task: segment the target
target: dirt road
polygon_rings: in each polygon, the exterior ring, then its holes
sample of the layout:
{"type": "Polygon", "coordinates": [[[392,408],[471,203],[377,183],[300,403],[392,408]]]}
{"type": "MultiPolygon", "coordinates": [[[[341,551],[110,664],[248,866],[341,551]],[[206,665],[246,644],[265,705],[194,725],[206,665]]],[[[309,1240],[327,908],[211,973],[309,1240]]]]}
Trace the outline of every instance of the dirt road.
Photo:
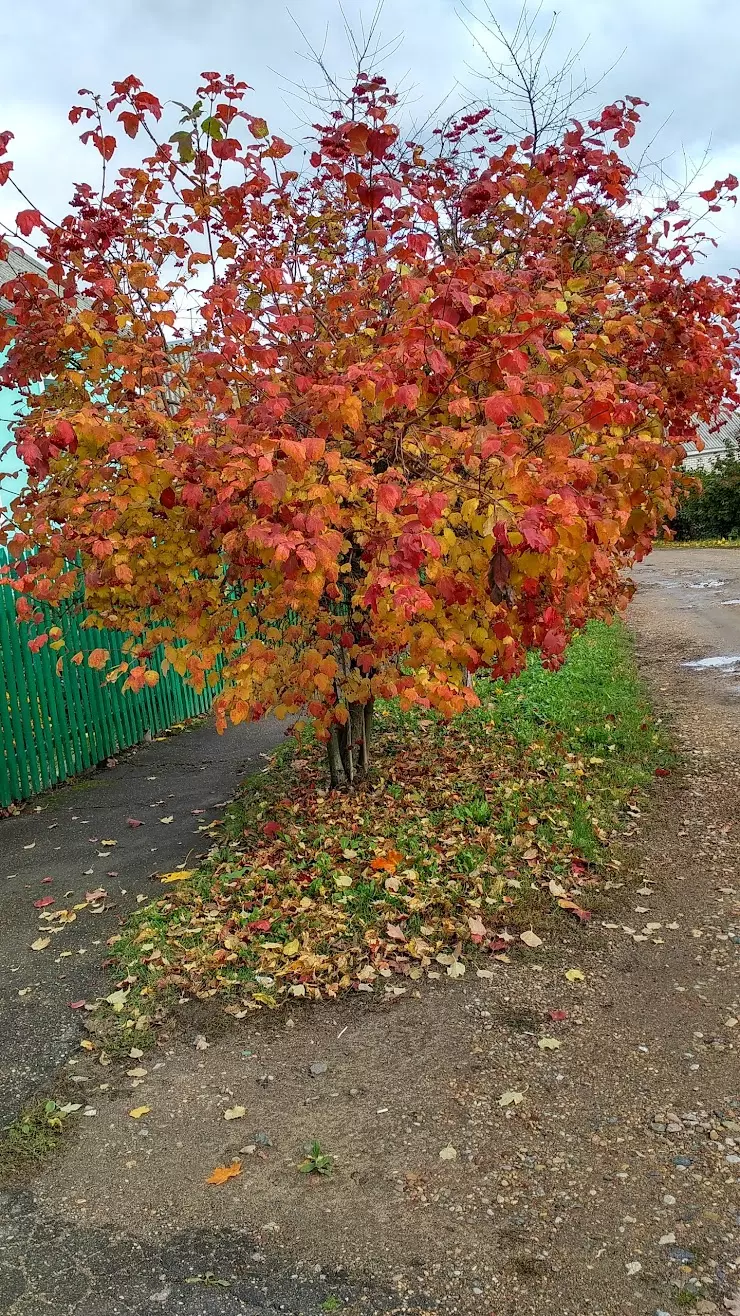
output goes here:
{"type": "Polygon", "coordinates": [[[620,873],[586,930],[565,925],[563,942],[494,969],[493,977],[426,983],[381,1003],[355,999],[253,1019],[219,1033],[193,1004],[181,1006],[177,1030],[114,1082],[91,1066],[86,1098],[94,1110],[67,1151],[25,1192],[8,1192],[0,1220],[1,1284],[7,1316],[142,1316],[146,1313],[318,1316],[323,1311],[498,1316],[668,1316],[740,1313],[740,978],[737,959],[740,942],[740,679],[727,667],[692,668],[686,661],[740,654],[740,553],[664,551],[643,567],[631,617],[646,678],[676,733],[686,766],[657,787],[650,807],[627,823],[620,873]],[[315,1183],[296,1173],[305,1142],[314,1137],[338,1160],[333,1177],[315,1183]],[[218,1188],[204,1182],[213,1167],[238,1155],[243,1174],[218,1188]],[[245,1114],[227,1123],[223,1112],[238,1105],[245,1114]],[[208,1050],[194,1048],[195,1035],[205,1032],[208,1050]],[[142,1104],[150,1110],[138,1121],[129,1112],[142,1104]]]}
{"type": "Polygon", "coordinates": [[[37,798],[20,816],[0,820],[0,1034],[3,1040],[0,1073],[0,1124],[14,1117],[21,1105],[78,1047],[82,1028],[71,1003],[98,997],[106,982],[102,967],[106,942],[124,915],[151,894],[151,875],[186,865],[211,847],[208,824],[221,815],[223,803],[234,794],[241,776],[260,769],[265,754],[282,740],[283,730],[276,722],[234,728],[234,735],[219,736],[211,719],[126,752],[109,771],[90,774],[37,798]],[[47,914],[67,907],[73,919],[62,926],[45,922],[36,901],[48,901],[47,914]],[[48,939],[48,944],[35,952],[32,944],[48,939]],[[85,901],[98,890],[100,899],[85,901]]]}

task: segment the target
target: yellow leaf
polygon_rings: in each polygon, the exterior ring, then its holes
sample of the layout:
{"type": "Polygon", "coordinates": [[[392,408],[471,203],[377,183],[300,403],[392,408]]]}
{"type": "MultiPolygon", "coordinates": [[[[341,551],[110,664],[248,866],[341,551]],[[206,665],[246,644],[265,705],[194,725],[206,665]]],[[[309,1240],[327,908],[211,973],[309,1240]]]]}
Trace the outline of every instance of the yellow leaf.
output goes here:
{"type": "Polygon", "coordinates": [[[503,1093],[500,1097],[498,1102],[499,1106],[504,1107],[511,1105],[517,1105],[523,1102],[524,1096],[523,1092],[511,1090],[503,1093]]]}
{"type": "Polygon", "coordinates": [[[543,944],[542,939],[537,936],[533,930],[528,930],[520,934],[520,940],[527,946],[532,949],[535,949],[543,944]]]}
{"type": "Polygon", "coordinates": [[[300,943],[298,939],[294,939],[285,943],[282,948],[285,955],[289,957],[292,957],[298,954],[300,950],[300,943]]]}
{"type": "Polygon", "coordinates": [[[565,974],[566,979],[571,982],[581,981],[585,981],[585,974],[579,969],[573,968],[566,971],[565,974]]]}
{"type": "Polygon", "coordinates": [[[49,946],[51,938],[48,937],[44,938],[37,938],[31,945],[31,949],[35,951],[40,951],[49,946]]]}
{"type": "Polygon", "coordinates": [[[104,846],[115,846],[118,841],[111,839],[109,840],[101,840],[100,844],[104,846]]]}
{"type": "Polygon", "coordinates": [[[149,1113],[151,1108],[148,1106],[144,1105],[135,1108],[129,1111],[130,1117],[137,1120],[149,1113]]]}
{"type": "Polygon", "coordinates": [[[271,1008],[277,1008],[277,1003],[275,999],[267,993],[262,991],[253,993],[252,999],[271,1008]]]}
{"type": "Polygon", "coordinates": [[[538,1047],[543,1050],[558,1050],[561,1046],[561,1042],[553,1037],[543,1036],[538,1041],[538,1047]]]}
{"type": "Polygon", "coordinates": [[[88,1051],[95,1051],[95,1044],[91,1040],[87,1039],[83,1039],[80,1043],[80,1047],[88,1051]]]}
{"type": "Polygon", "coordinates": [[[352,884],[352,880],[350,876],[346,874],[337,874],[334,878],[335,884],[337,887],[344,888],[349,888],[352,884]]]}
{"type": "Polygon", "coordinates": [[[228,1121],[243,1118],[246,1114],[246,1108],[240,1104],[235,1106],[224,1111],[224,1119],[228,1121]]]}
{"type": "Polygon", "coordinates": [[[160,880],[163,883],[172,883],[185,880],[192,878],[197,870],[184,870],[182,871],[173,872],[161,875],[160,880]]]}
{"type": "Polygon", "coordinates": [[[241,1160],[236,1159],[228,1166],[224,1165],[216,1167],[210,1176],[207,1177],[206,1182],[215,1185],[222,1185],[230,1179],[241,1174],[242,1170],[241,1160]]]}

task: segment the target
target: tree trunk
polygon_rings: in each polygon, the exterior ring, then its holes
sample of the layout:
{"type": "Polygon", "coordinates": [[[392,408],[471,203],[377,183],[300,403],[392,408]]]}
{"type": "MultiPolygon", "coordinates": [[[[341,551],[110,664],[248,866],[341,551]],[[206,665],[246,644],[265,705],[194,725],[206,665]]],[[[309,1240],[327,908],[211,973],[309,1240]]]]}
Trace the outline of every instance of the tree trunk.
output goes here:
{"type": "Polygon", "coordinates": [[[366,779],[371,766],[370,746],[374,717],[374,701],[370,700],[367,704],[353,703],[348,706],[348,721],[342,726],[334,726],[327,747],[331,786],[335,790],[343,780],[351,788],[366,779]]]}

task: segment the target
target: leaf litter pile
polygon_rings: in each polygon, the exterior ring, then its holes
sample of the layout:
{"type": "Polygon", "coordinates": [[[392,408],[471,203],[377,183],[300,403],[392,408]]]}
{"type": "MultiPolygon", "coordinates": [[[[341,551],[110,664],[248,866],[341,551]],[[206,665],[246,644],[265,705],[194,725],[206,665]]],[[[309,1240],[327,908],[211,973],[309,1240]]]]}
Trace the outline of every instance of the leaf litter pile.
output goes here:
{"type": "Polygon", "coordinates": [[[167,875],[167,893],[137,913],[111,943],[126,1004],[150,1007],[166,994],[218,997],[235,1016],[291,998],[333,997],[342,990],[397,992],[426,975],[462,977],[468,967],[487,976],[516,949],[544,951],[564,916],[586,922],[598,887],[618,879],[618,863],[608,849],[650,779],[667,773],[668,747],[644,700],[625,628],[598,623],[575,640],[564,669],[549,674],[536,662],[510,684],[479,682],[480,706],[447,723],[417,711],[402,713],[395,704],[381,708],[373,779],[354,793],[327,792],[321,747],[310,743],[284,747],[268,770],[251,780],[222,823],[220,838],[202,869],[167,875]]]}

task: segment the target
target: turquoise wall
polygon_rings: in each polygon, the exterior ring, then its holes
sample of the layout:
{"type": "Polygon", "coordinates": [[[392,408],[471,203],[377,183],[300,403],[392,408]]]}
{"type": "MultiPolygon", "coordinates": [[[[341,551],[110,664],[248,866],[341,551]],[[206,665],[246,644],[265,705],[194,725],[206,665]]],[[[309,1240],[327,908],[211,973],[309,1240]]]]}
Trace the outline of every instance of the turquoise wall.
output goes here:
{"type": "MultiPolygon", "coordinates": [[[[12,438],[11,425],[22,411],[23,405],[21,396],[13,390],[0,387],[0,478],[0,506],[7,507],[12,499],[24,486],[26,482],[24,466],[13,449],[3,455],[1,451],[12,438]],[[10,472],[18,473],[11,479],[6,478],[10,472]]],[[[5,358],[5,354],[0,353],[0,366],[5,358]]]]}

